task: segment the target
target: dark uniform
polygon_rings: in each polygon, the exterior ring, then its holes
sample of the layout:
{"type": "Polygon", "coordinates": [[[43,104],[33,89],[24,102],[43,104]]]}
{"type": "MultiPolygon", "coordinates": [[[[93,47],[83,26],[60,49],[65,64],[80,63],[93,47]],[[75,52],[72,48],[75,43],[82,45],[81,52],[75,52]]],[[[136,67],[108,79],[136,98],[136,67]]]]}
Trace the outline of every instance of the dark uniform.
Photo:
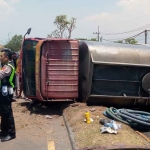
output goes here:
{"type": "Polygon", "coordinates": [[[7,135],[11,136],[15,138],[16,133],[15,128],[15,124],[12,110],[12,106],[11,105],[12,101],[13,93],[9,92],[11,91],[10,88],[14,88],[15,80],[15,70],[14,65],[12,61],[9,61],[8,63],[4,65],[0,71],[0,83],[1,81],[0,90],[0,108],[1,124],[1,131],[2,135],[7,136],[7,135]],[[2,87],[3,87],[6,86],[7,88],[8,94],[4,95],[3,92],[2,87]]]}

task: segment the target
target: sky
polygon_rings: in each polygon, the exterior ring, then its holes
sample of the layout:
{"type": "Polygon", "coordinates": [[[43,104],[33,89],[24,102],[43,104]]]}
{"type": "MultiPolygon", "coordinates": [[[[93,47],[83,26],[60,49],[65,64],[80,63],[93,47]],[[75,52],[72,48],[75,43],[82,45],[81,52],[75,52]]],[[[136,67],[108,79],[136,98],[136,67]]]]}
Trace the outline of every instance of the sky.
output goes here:
{"type": "MultiPolygon", "coordinates": [[[[150,0],[0,0],[0,44],[4,44],[15,35],[24,35],[28,28],[32,28],[31,34],[26,37],[38,37],[45,38],[49,34],[56,29],[53,22],[57,16],[62,15],[67,15],[68,20],[72,17],[77,18],[76,27],[72,33],[72,38],[85,38],[89,39],[98,37],[92,32],[98,32],[98,25],[100,34],[104,40],[113,41],[124,39],[135,35],[145,30],[150,30],[150,0]],[[122,33],[124,34],[117,34],[122,33]]],[[[136,38],[140,43],[144,43],[144,33],[136,38]]],[[[148,43],[150,43],[150,32],[148,32],[148,43]]]]}

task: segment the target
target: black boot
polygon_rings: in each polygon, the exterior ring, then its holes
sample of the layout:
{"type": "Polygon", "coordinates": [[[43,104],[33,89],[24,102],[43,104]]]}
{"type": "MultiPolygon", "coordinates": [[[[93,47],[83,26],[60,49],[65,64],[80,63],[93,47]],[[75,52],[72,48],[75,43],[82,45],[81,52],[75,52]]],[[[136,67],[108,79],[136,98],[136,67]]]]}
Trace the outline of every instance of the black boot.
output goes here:
{"type": "Polygon", "coordinates": [[[0,134],[0,138],[1,138],[7,135],[7,134],[1,131],[0,134]]]}
{"type": "Polygon", "coordinates": [[[1,142],[3,142],[11,140],[16,138],[16,136],[15,135],[11,135],[7,134],[9,135],[3,137],[2,139],[1,137],[1,142]]]}

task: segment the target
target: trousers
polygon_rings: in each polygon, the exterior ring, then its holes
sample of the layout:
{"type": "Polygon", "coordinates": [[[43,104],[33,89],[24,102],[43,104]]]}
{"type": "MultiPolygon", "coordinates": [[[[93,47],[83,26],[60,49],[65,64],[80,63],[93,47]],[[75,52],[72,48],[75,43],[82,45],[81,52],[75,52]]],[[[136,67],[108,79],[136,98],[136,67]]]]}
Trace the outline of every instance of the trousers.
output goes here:
{"type": "Polygon", "coordinates": [[[16,132],[14,118],[12,108],[12,99],[13,95],[9,95],[9,93],[7,96],[3,96],[1,91],[0,93],[0,108],[1,124],[1,130],[2,134],[6,135],[8,134],[13,136],[16,135],[16,132]]]}

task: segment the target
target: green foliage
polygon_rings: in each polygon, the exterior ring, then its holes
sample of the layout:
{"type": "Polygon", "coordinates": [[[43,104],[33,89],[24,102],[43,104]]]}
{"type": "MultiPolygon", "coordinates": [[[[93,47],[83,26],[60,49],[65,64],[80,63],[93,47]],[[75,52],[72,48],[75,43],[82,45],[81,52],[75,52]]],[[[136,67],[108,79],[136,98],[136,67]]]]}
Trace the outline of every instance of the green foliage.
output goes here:
{"type": "Polygon", "coordinates": [[[64,38],[62,37],[71,38],[72,31],[75,29],[76,25],[76,18],[73,18],[73,17],[69,20],[67,20],[67,15],[58,15],[60,16],[56,16],[54,23],[54,25],[58,28],[50,34],[47,36],[49,37],[64,38]],[[68,37],[66,34],[65,36],[65,31],[68,31],[68,37]]]}
{"type": "Polygon", "coordinates": [[[53,37],[60,38],[60,35],[58,30],[56,30],[54,31],[46,37],[50,38],[53,37]]]}
{"type": "Polygon", "coordinates": [[[125,41],[126,44],[135,44],[139,42],[137,41],[133,38],[127,38],[125,41]]]}
{"type": "MultiPolygon", "coordinates": [[[[125,43],[128,44],[135,44],[139,42],[137,41],[133,38],[127,38],[126,40],[125,38],[125,43]]],[[[120,41],[115,41],[115,43],[123,43],[123,40],[118,40],[120,41]]]]}
{"type": "Polygon", "coordinates": [[[76,38],[76,40],[88,40],[85,38],[76,38]]]}
{"type": "Polygon", "coordinates": [[[93,41],[97,41],[97,39],[95,38],[88,39],[84,38],[76,38],[76,40],[82,40],[93,41]]]}
{"type": "Polygon", "coordinates": [[[21,46],[22,39],[23,39],[22,35],[17,35],[13,36],[11,40],[7,42],[5,46],[3,47],[9,48],[13,51],[17,51],[20,50],[21,46]]]}
{"type": "Polygon", "coordinates": [[[123,43],[123,41],[121,40],[117,41],[114,42],[116,43],[123,43]]]}
{"type": "Polygon", "coordinates": [[[96,38],[93,38],[89,39],[89,41],[97,41],[97,39],[96,38]]]}
{"type": "Polygon", "coordinates": [[[71,37],[72,32],[76,27],[76,18],[73,18],[73,16],[70,20],[70,22],[69,20],[67,25],[68,35],[69,40],[71,37]]]}

